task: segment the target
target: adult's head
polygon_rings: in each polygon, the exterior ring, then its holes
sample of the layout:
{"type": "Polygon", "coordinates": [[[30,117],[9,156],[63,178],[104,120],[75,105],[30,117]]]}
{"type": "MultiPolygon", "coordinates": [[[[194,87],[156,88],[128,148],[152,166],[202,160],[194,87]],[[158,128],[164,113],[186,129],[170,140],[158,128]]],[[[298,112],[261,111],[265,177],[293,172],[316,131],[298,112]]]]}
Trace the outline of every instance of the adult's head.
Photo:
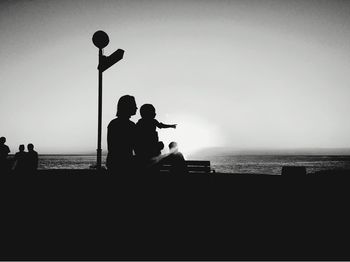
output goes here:
{"type": "Polygon", "coordinates": [[[22,143],[19,147],[19,151],[22,152],[25,150],[25,147],[22,143]]]}
{"type": "Polygon", "coordinates": [[[35,146],[31,143],[30,142],[27,146],[28,151],[33,151],[34,147],[35,146]]]}
{"type": "Polygon", "coordinates": [[[125,95],[121,97],[120,98],[117,105],[117,117],[123,117],[130,118],[131,116],[136,114],[137,109],[136,102],[134,97],[129,95],[125,95]]]}
{"type": "Polygon", "coordinates": [[[140,110],[140,114],[142,118],[149,118],[153,119],[156,115],[155,109],[153,105],[151,104],[145,104],[141,106],[140,110]]]}
{"type": "Polygon", "coordinates": [[[6,138],[4,137],[0,137],[0,144],[4,144],[6,142],[6,138]]]}

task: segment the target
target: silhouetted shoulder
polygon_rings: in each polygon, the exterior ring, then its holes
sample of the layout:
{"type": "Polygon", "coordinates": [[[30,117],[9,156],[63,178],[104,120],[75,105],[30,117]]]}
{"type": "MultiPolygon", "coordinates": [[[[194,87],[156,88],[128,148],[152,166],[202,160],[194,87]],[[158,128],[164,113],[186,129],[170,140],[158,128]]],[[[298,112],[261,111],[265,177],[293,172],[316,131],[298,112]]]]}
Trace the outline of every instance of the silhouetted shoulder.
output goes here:
{"type": "Polygon", "coordinates": [[[151,132],[155,131],[156,128],[159,123],[157,120],[153,119],[146,119],[140,118],[142,119],[139,119],[136,125],[137,125],[138,129],[144,132],[150,131],[151,132]]]}
{"type": "Polygon", "coordinates": [[[154,120],[156,119],[147,119],[141,118],[137,121],[137,125],[145,125],[154,124],[154,120]]]}
{"type": "Polygon", "coordinates": [[[138,126],[142,125],[142,124],[144,121],[142,118],[138,120],[136,124],[138,126]]]}
{"type": "Polygon", "coordinates": [[[135,123],[128,119],[124,119],[116,118],[112,120],[111,120],[108,126],[108,128],[120,127],[118,126],[122,125],[126,127],[130,127],[132,128],[136,126],[135,123]]]}
{"type": "Polygon", "coordinates": [[[8,146],[6,145],[0,145],[0,153],[2,156],[2,154],[6,155],[11,152],[10,151],[10,150],[8,146]]]}

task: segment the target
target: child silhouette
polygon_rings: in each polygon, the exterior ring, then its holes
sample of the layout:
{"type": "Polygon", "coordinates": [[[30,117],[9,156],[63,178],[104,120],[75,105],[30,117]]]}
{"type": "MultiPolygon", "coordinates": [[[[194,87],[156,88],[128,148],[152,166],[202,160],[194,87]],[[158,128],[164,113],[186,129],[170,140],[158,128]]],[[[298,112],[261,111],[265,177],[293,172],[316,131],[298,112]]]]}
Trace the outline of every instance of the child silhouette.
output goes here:
{"type": "Polygon", "coordinates": [[[137,152],[141,157],[150,158],[161,155],[161,149],[163,149],[164,145],[163,143],[159,141],[158,133],[155,128],[176,128],[176,124],[168,125],[170,124],[165,124],[158,122],[155,118],[156,114],[156,110],[152,104],[143,104],[140,109],[141,119],[136,123],[138,135],[138,148],[137,152]]]}

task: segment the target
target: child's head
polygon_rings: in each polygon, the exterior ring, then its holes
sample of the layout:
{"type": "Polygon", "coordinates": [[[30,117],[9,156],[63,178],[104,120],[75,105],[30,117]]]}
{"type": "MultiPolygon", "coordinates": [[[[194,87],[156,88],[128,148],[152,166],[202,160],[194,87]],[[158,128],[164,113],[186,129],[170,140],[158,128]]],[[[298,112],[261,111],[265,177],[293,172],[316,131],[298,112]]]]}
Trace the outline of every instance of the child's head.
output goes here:
{"type": "Polygon", "coordinates": [[[155,118],[156,114],[154,106],[151,104],[146,104],[142,105],[140,109],[140,113],[142,118],[153,119],[155,118]]]}

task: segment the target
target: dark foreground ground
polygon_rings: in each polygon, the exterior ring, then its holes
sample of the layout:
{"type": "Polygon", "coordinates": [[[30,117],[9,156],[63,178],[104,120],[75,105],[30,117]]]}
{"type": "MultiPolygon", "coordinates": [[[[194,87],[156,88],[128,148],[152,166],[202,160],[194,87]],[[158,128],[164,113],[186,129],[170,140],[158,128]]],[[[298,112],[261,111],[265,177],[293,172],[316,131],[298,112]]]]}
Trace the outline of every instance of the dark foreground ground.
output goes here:
{"type": "Polygon", "coordinates": [[[154,176],[146,174],[135,174],[112,176],[80,172],[68,175],[60,175],[54,172],[32,176],[1,176],[1,240],[0,259],[5,260],[20,260],[24,259],[41,260],[147,260],[350,260],[350,189],[350,176],[340,175],[306,176],[302,177],[282,176],[219,175],[211,176],[195,175],[187,177],[165,176],[154,176]]]}

